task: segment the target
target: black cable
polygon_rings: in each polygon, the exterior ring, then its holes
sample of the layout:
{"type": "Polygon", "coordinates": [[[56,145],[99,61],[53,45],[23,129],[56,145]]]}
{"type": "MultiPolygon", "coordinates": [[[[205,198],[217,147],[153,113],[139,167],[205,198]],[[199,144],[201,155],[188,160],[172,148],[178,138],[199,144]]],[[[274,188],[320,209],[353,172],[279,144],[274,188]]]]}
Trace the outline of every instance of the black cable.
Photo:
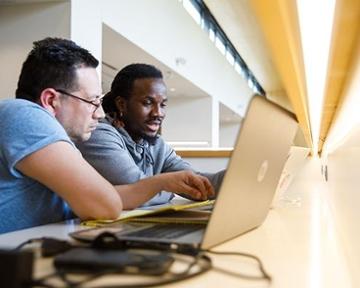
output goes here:
{"type": "Polygon", "coordinates": [[[234,276],[236,276],[250,280],[266,280],[270,282],[272,281],[272,277],[269,275],[265,269],[263,264],[260,258],[255,255],[247,253],[241,252],[218,251],[209,250],[202,250],[203,252],[211,254],[222,255],[228,255],[245,257],[253,259],[258,263],[260,272],[264,275],[260,277],[256,276],[248,275],[237,272],[234,272],[230,271],[217,267],[212,267],[215,269],[224,273],[234,276]]]}
{"type": "MultiPolygon", "coordinates": [[[[177,276],[180,276],[188,274],[193,267],[198,264],[199,258],[201,258],[202,255],[200,254],[197,255],[193,257],[195,258],[193,260],[188,266],[185,270],[179,273],[170,273],[177,276]]],[[[188,254],[187,256],[189,256],[188,254]]]]}
{"type": "MultiPolygon", "coordinates": [[[[95,286],[90,286],[93,288],[139,288],[156,287],[169,284],[175,283],[183,280],[192,278],[202,274],[208,271],[212,268],[212,264],[211,260],[206,254],[200,254],[196,256],[185,255],[185,256],[194,258],[193,260],[183,272],[177,273],[170,272],[167,276],[171,277],[168,279],[162,279],[158,281],[144,283],[126,284],[121,285],[95,286]],[[191,269],[196,265],[200,268],[197,272],[190,273],[191,269]]],[[[59,288],[61,287],[54,286],[47,283],[45,281],[52,277],[58,276],[62,279],[65,284],[67,288],[78,288],[92,280],[117,272],[113,269],[89,276],[91,277],[84,280],[76,282],[68,280],[68,274],[70,275],[72,273],[67,273],[63,271],[57,271],[57,273],[46,276],[44,278],[36,280],[31,283],[33,287],[59,288]]],[[[175,254],[184,255],[179,253],[173,253],[175,254]]]]}
{"type": "Polygon", "coordinates": [[[104,271],[93,274],[89,276],[85,279],[80,281],[71,281],[68,277],[68,273],[65,272],[67,271],[58,271],[58,275],[63,282],[65,283],[67,288],[74,288],[79,287],[84,284],[101,277],[107,275],[117,272],[114,268],[113,270],[104,271]]]}
{"type": "Polygon", "coordinates": [[[75,246],[64,240],[57,239],[53,238],[44,237],[40,238],[33,238],[23,242],[12,250],[17,251],[29,244],[36,243],[41,243],[41,254],[44,258],[45,257],[53,256],[66,251],[70,249],[75,247],[75,246]]]}
{"type": "MultiPolygon", "coordinates": [[[[97,286],[91,288],[139,288],[156,287],[164,285],[176,283],[188,279],[193,278],[202,274],[208,271],[212,268],[212,264],[211,260],[206,254],[201,254],[195,257],[188,255],[185,256],[196,258],[191,262],[185,271],[180,273],[168,273],[173,276],[172,278],[148,283],[131,284],[119,285],[97,286]],[[189,273],[192,267],[196,265],[200,266],[200,270],[190,274],[189,273]],[[201,265],[201,260],[203,262],[201,265]]],[[[177,252],[173,254],[178,254],[177,252]]]]}
{"type": "Polygon", "coordinates": [[[29,244],[31,244],[37,242],[42,242],[43,238],[34,238],[27,240],[23,242],[14,248],[12,249],[15,251],[17,251],[21,249],[25,246],[29,244]]]}
{"type": "MultiPolygon", "coordinates": [[[[185,271],[175,273],[171,271],[163,275],[168,279],[162,279],[159,281],[144,283],[131,284],[121,285],[101,286],[101,288],[130,288],[151,287],[164,285],[174,283],[200,275],[208,271],[212,268],[223,273],[249,280],[266,280],[271,282],[272,278],[266,271],[262,262],[257,256],[247,253],[225,251],[221,252],[210,250],[203,250],[191,249],[188,247],[184,249],[179,246],[177,250],[167,250],[166,252],[187,257],[191,257],[191,261],[184,270],[185,271]],[[222,268],[212,266],[212,261],[206,253],[210,254],[239,256],[253,259],[257,262],[262,276],[254,276],[226,270],[222,268]],[[192,272],[191,271],[196,265],[199,269],[198,271],[192,272]]],[[[60,288],[46,282],[51,278],[58,277],[63,281],[67,288],[71,288],[80,287],[84,284],[101,277],[119,272],[119,270],[109,269],[92,275],[81,281],[77,281],[77,282],[69,280],[68,276],[75,273],[59,270],[54,273],[33,281],[29,284],[33,287],[60,288]]],[[[49,251],[58,253],[71,248],[77,247],[65,241],[49,238],[35,238],[26,241],[17,246],[14,250],[19,250],[28,244],[36,242],[42,242],[41,248],[49,251]]],[[[147,249],[143,247],[139,248],[143,250],[163,250],[165,247],[152,247],[147,249]]],[[[130,245],[128,248],[134,248],[134,245],[130,245]]],[[[94,288],[100,288],[100,286],[91,286],[94,288]]],[[[125,248],[122,243],[119,247],[125,248]]]]}
{"type": "Polygon", "coordinates": [[[58,272],[56,270],[55,272],[47,275],[35,280],[34,279],[28,283],[25,283],[24,287],[41,287],[50,288],[54,288],[54,286],[50,285],[49,285],[45,282],[46,280],[56,276],[58,275],[58,272]]]}

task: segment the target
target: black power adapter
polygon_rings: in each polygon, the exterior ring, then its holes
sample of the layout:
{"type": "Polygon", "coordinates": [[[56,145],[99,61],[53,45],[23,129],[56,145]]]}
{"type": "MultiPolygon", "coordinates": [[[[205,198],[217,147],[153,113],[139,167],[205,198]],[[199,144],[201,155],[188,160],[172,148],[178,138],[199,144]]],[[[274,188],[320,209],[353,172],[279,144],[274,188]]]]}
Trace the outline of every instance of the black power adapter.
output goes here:
{"type": "Polygon", "coordinates": [[[22,288],[31,287],[32,276],[33,272],[33,264],[34,256],[33,252],[29,251],[22,251],[6,250],[0,249],[0,286],[8,288],[22,288]]]}

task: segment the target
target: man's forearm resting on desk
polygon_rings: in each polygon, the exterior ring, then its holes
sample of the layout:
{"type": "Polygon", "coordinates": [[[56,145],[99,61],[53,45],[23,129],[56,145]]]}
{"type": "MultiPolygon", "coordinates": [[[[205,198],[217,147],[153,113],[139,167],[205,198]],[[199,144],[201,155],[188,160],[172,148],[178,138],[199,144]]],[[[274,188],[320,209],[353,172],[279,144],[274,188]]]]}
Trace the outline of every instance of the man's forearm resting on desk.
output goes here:
{"type": "Polygon", "coordinates": [[[206,199],[214,194],[211,184],[205,177],[198,176],[189,171],[184,171],[171,173],[167,173],[144,179],[133,184],[113,186],[99,174],[68,144],[64,142],[58,142],[34,153],[19,162],[17,168],[26,175],[41,182],[61,196],[71,207],[76,215],[83,219],[113,219],[118,217],[123,209],[134,209],[145,202],[159,192],[163,190],[169,190],[185,194],[195,199],[206,199]]]}

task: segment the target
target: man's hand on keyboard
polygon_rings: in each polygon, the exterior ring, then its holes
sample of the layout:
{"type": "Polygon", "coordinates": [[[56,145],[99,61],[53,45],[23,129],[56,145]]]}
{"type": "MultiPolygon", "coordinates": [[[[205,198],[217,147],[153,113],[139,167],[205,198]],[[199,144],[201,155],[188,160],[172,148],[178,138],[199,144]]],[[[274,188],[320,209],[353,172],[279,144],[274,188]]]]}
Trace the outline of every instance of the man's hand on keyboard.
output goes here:
{"type": "Polygon", "coordinates": [[[167,178],[165,182],[166,186],[164,190],[180,194],[184,194],[186,196],[196,200],[206,200],[214,196],[215,194],[214,190],[210,182],[206,177],[198,175],[190,171],[177,171],[179,172],[165,173],[160,175],[167,178]]]}

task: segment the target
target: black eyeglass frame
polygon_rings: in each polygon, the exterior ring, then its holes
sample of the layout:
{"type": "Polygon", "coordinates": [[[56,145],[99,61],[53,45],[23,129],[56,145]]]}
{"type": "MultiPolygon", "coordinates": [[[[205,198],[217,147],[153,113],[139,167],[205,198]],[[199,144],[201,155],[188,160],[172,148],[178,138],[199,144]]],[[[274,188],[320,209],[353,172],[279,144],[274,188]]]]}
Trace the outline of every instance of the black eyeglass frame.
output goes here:
{"type": "Polygon", "coordinates": [[[102,105],[103,99],[104,98],[98,98],[100,99],[90,101],[80,97],[67,92],[61,89],[53,89],[56,91],[61,94],[75,98],[84,102],[92,105],[96,107],[93,113],[102,105]],[[99,101],[99,103],[95,103],[95,101],[99,101]]]}

